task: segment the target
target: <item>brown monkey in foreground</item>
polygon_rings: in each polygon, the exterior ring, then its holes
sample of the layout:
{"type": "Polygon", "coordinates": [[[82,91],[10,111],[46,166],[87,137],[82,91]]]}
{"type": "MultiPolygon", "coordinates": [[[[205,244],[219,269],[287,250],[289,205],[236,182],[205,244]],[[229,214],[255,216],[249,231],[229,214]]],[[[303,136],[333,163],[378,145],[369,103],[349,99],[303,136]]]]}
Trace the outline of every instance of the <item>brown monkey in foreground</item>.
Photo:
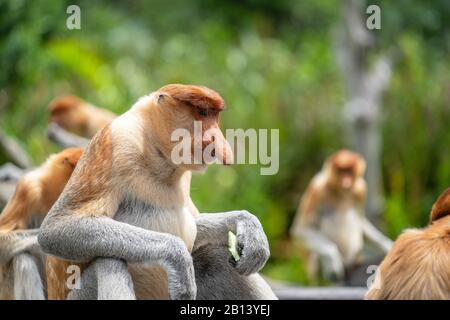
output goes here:
{"type": "Polygon", "coordinates": [[[72,148],[50,156],[43,165],[21,177],[17,183],[15,191],[0,216],[0,299],[41,299],[45,297],[42,284],[36,263],[42,264],[40,250],[37,241],[38,227],[62,191],[74,169],[82,153],[82,148],[72,148]]]}
{"type": "Polygon", "coordinates": [[[410,229],[400,235],[378,269],[375,280],[366,295],[366,299],[419,300],[427,300],[450,299],[450,188],[443,192],[432,207],[429,226],[423,229],[410,229]]]}
{"type": "MultiPolygon", "coordinates": [[[[275,298],[269,287],[257,273],[268,259],[268,244],[259,222],[254,216],[244,211],[236,211],[213,214],[199,214],[190,197],[191,171],[204,171],[209,163],[201,154],[207,151],[207,155],[225,164],[231,163],[232,152],[219,127],[219,113],[224,109],[224,101],[217,92],[202,86],[171,84],[163,87],[138,101],[132,108],[105,127],[92,139],[64,191],[43,222],[39,236],[39,242],[45,252],[73,263],[86,263],[85,275],[100,260],[104,263],[115,261],[126,261],[136,295],[140,299],[163,298],[192,299],[196,297],[223,299],[275,298]],[[236,233],[241,256],[239,262],[229,263],[230,256],[227,250],[227,234],[229,230],[236,233]],[[188,155],[188,161],[180,162],[174,161],[180,142],[171,136],[179,130],[187,134],[188,148],[183,149],[183,155],[188,155]],[[191,252],[200,262],[196,264],[195,275],[191,252]],[[202,124],[200,132],[195,131],[195,121],[202,124]]],[[[55,259],[49,270],[55,275],[53,281],[60,284],[57,292],[48,294],[53,298],[87,298],[75,290],[69,292],[65,286],[66,276],[63,265],[55,259]]],[[[84,278],[81,283],[85,287],[93,284],[84,278]]],[[[117,292],[115,299],[125,297],[117,292]]],[[[120,290],[112,284],[111,290],[120,290]]]]}
{"type": "Polygon", "coordinates": [[[365,216],[364,209],[366,193],[366,183],[363,176],[365,171],[365,161],[360,155],[348,150],[340,150],[327,159],[322,170],[313,178],[301,200],[294,222],[291,228],[291,234],[294,238],[301,239],[314,254],[311,257],[310,265],[313,273],[317,272],[316,265],[319,259],[325,278],[341,280],[345,277],[345,269],[352,266],[356,261],[363,248],[364,236],[375,244],[385,252],[389,250],[392,242],[377,230],[368,220],[365,216]]]}
{"type": "Polygon", "coordinates": [[[70,132],[86,138],[91,138],[101,129],[115,119],[116,115],[108,110],[97,107],[75,96],[69,96],[61,96],[56,98],[50,103],[49,108],[50,115],[49,122],[51,123],[55,123],[64,129],[70,132]]]}

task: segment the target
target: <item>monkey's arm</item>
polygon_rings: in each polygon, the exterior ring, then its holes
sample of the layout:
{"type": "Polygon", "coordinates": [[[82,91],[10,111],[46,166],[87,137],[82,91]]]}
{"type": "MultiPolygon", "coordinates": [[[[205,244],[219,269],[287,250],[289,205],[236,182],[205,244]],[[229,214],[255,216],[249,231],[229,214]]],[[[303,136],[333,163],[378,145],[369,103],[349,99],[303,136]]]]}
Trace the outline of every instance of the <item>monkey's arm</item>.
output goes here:
{"type": "Polygon", "coordinates": [[[13,231],[5,233],[0,233],[0,263],[7,263],[17,255],[26,252],[37,254],[41,253],[41,251],[37,239],[39,231],[38,229],[31,229],[29,230],[21,230],[13,231]]]}
{"type": "Polygon", "coordinates": [[[306,227],[313,227],[316,223],[318,219],[318,210],[320,199],[320,194],[324,187],[321,183],[320,173],[311,180],[311,181],[308,187],[302,197],[295,216],[290,232],[293,237],[297,237],[297,230],[306,227]]]}
{"type": "Polygon", "coordinates": [[[235,233],[237,238],[237,245],[241,258],[235,265],[237,272],[243,275],[249,275],[258,272],[265,264],[269,258],[270,252],[267,238],[259,221],[255,216],[248,212],[244,211],[234,211],[210,214],[200,214],[196,220],[197,228],[197,235],[194,246],[193,252],[207,245],[219,245],[228,246],[228,231],[235,233]]]}
{"type": "Polygon", "coordinates": [[[83,147],[87,146],[90,140],[71,133],[67,131],[55,123],[51,123],[48,128],[48,138],[60,146],[64,148],[77,147],[83,147]]]}
{"type": "Polygon", "coordinates": [[[344,276],[344,266],[340,252],[336,244],[330,240],[323,234],[319,231],[313,228],[303,227],[298,227],[293,231],[293,235],[298,239],[310,250],[318,254],[319,255],[325,277],[330,278],[342,279],[344,276]]]}
{"type": "Polygon", "coordinates": [[[192,258],[183,241],[177,237],[169,234],[150,231],[124,223],[119,222],[107,217],[82,216],[59,209],[52,210],[42,224],[38,239],[43,251],[64,259],[79,261],[90,261],[98,257],[122,259],[128,262],[140,262],[154,264],[159,264],[165,268],[168,274],[169,286],[169,292],[172,299],[194,299],[196,294],[196,286],[192,258]]]}
{"type": "Polygon", "coordinates": [[[368,241],[373,243],[377,247],[384,253],[387,253],[393,245],[393,241],[380,232],[368,219],[365,214],[365,209],[364,209],[367,192],[367,187],[366,183],[364,179],[360,178],[355,184],[355,199],[357,206],[359,212],[362,220],[362,227],[364,236],[368,241]]]}
{"type": "Polygon", "coordinates": [[[368,241],[372,242],[375,245],[382,251],[386,253],[390,250],[393,244],[393,241],[387,237],[376,228],[367,218],[368,217],[363,217],[363,231],[364,235],[368,241]]]}
{"type": "Polygon", "coordinates": [[[299,240],[310,250],[318,254],[320,258],[325,276],[328,278],[333,278],[342,279],[344,275],[344,267],[340,253],[336,244],[327,238],[324,234],[317,230],[316,225],[318,221],[318,212],[320,190],[321,186],[317,184],[317,179],[314,178],[301,200],[297,213],[290,231],[292,237],[299,240]]]}

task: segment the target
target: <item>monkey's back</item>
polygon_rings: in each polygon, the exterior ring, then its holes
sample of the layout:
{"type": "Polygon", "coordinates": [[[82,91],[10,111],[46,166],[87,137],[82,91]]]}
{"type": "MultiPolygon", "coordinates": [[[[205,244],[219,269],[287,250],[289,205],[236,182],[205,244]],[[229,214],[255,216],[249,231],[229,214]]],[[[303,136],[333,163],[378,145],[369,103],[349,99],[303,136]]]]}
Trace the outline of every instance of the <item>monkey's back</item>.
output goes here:
{"type": "Polygon", "coordinates": [[[393,247],[383,261],[380,267],[379,273],[376,280],[366,296],[369,299],[398,299],[402,300],[417,299],[450,299],[450,216],[434,222],[433,224],[422,230],[407,230],[398,238],[393,247]]]}

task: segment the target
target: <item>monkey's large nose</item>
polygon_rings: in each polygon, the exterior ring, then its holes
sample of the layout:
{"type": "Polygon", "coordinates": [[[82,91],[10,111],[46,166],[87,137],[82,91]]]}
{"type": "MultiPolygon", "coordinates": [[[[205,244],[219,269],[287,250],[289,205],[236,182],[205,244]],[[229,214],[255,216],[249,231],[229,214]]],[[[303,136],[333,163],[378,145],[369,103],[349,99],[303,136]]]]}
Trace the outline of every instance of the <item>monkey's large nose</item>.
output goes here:
{"type": "Polygon", "coordinates": [[[231,165],[233,162],[233,152],[228,142],[224,139],[223,154],[221,161],[223,165],[231,165]]]}
{"type": "Polygon", "coordinates": [[[214,148],[211,153],[211,155],[218,160],[221,164],[225,165],[229,165],[233,163],[233,152],[228,142],[223,135],[219,128],[213,132],[209,132],[204,135],[203,140],[203,146],[204,148],[210,144],[214,144],[214,148]]]}

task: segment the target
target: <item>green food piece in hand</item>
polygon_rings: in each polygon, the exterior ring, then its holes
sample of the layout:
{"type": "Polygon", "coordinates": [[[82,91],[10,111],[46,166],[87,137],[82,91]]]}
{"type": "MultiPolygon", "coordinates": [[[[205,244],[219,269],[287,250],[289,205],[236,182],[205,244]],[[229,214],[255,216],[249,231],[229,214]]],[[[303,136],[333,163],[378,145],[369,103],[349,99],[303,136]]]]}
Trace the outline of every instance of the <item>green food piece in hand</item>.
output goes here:
{"type": "Polygon", "coordinates": [[[237,250],[237,238],[235,234],[233,232],[229,231],[228,234],[228,248],[231,254],[235,260],[236,262],[240,260],[240,256],[237,250]]]}

